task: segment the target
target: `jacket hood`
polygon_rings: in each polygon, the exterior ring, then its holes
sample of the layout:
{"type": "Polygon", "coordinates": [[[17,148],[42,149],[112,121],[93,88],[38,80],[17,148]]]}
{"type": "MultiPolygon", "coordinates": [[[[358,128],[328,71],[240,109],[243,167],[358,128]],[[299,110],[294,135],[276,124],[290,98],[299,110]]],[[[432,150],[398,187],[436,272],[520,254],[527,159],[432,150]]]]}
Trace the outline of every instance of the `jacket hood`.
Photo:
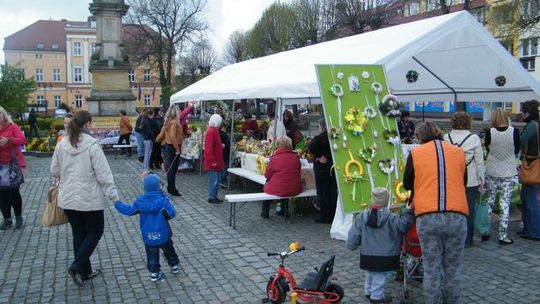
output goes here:
{"type": "Polygon", "coordinates": [[[138,206],[142,213],[147,214],[156,214],[160,212],[163,208],[165,200],[169,200],[167,196],[161,191],[147,191],[137,199],[138,201],[138,206]]]}
{"type": "Polygon", "coordinates": [[[143,183],[143,187],[145,192],[155,192],[160,190],[160,181],[159,177],[155,174],[149,174],[149,175],[145,177],[143,183]]]}
{"type": "Polygon", "coordinates": [[[87,134],[82,133],[81,136],[79,143],[78,142],[77,147],[73,147],[70,142],[68,136],[64,137],[63,141],[64,149],[68,154],[72,154],[73,155],[78,154],[86,150],[92,145],[98,142],[99,141],[95,138],[87,134]]]}
{"type": "Polygon", "coordinates": [[[374,228],[379,228],[385,225],[388,220],[390,215],[390,211],[386,208],[382,207],[384,208],[372,208],[369,212],[367,222],[369,222],[371,217],[375,215],[374,213],[376,213],[377,217],[376,224],[372,226],[368,224],[370,226],[374,228]]]}

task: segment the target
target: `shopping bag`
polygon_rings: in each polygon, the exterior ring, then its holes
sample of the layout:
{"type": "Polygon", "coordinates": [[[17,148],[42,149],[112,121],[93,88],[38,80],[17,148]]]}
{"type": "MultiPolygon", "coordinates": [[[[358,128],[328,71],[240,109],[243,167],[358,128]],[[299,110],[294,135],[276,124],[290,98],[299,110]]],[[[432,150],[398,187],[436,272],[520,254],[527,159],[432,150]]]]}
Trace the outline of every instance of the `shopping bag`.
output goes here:
{"type": "Polygon", "coordinates": [[[479,199],[477,200],[475,208],[475,214],[474,227],[477,233],[482,236],[489,235],[490,229],[490,225],[491,223],[490,218],[488,215],[488,206],[483,198],[483,194],[481,194],[479,199]]]}
{"type": "Polygon", "coordinates": [[[68,219],[63,210],[58,205],[58,193],[59,189],[58,185],[54,185],[49,189],[42,218],[42,225],[46,227],[62,225],[68,223],[68,219]]]}
{"type": "Polygon", "coordinates": [[[9,164],[0,164],[0,189],[14,189],[20,186],[24,182],[24,178],[15,153],[15,148],[11,146],[11,158],[9,164]]]}

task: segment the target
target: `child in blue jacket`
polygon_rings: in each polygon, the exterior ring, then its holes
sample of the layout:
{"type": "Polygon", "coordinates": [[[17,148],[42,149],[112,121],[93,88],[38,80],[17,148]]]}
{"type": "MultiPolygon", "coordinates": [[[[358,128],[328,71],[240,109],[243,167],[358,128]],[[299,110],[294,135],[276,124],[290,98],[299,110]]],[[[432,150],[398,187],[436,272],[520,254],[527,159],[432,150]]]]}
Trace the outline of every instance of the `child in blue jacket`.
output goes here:
{"type": "Polygon", "coordinates": [[[135,215],[140,213],[140,227],[147,255],[147,267],[151,274],[151,281],[158,281],[164,278],[165,274],[160,271],[159,254],[159,249],[161,248],[173,273],[179,273],[179,258],[175,251],[171,237],[172,233],[167,220],[176,216],[176,212],[168,197],[164,195],[160,188],[160,180],[158,176],[154,174],[149,174],[144,179],[144,193],[135,200],[132,205],[127,205],[120,201],[115,202],[115,208],[121,213],[128,216],[135,215]]]}

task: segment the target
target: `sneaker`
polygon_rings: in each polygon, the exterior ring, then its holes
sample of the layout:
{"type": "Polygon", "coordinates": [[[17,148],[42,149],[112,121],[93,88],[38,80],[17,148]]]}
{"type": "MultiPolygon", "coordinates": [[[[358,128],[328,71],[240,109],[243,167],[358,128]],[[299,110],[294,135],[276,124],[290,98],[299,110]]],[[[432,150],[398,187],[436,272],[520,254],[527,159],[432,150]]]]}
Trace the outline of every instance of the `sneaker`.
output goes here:
{"type": "Polygon", "coordinates": [[[373,303],[391,303],[392,301],[392,297],[390,296],[383,296],[383,298],[379,299],[370,299],[370,302],[373,303]]]}
{"type": "Polygon", "coordinates": [[[101,270],[99,269],[97,269],[93,271],[87,276],[88,277],[82,278],[82,281],[92,280],[94,278],[100,275],[101,274],[101,270]]]}
{"type": "Polygon", "coordinates": [[[12,222],[11,218],[7,219],[4,219],[3,223],[2,224],[1,226],[0,224],[0,230],[5,230],[12,227],[12,222]]]}
{"type": "Polygon", "coordinates": [[[172,266],[171,269],[172,273],[175,274],[179,273],[180,269],[179,264],[172,266]]]}
{"type": "Polygon", "coordinates": [[[72,279],[75,285],[80,286],[78,287],[83,286],[83,281],[80,275],[77,273],[69,269],[68,268],[68,273],[69,275],[72,279]]]}
{"type": "Polygon", "coordinates": [[[15,219],[15,228],[17,229],[21,229],[23,225],[23,220],[22,216],[16,216],[15,219]]]}
{"type": "Polygon", "coordinates": [[[156,273],[151,273],[150,278],[152,282],[156,282],[161,280],[165,278],[165,274],[162,272],[158,272],[156,273]]]}

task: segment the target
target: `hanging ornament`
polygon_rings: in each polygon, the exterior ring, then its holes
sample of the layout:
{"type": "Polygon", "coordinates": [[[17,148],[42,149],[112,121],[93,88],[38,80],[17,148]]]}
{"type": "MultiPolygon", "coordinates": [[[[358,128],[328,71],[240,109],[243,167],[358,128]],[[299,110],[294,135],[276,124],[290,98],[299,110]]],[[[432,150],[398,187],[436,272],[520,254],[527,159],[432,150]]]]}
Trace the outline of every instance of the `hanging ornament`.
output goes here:
{"type": "Polygon", "coordinates": [[[417,71],[413,70],[409,70],[406,74],[406,78],[408,83],[415,83],[418,79],[419,73],[417,71]]]}
{"type": "Polygon", "coordinates": [[[361,75],[364,80],[365,80],[369,79],[370,75],[371,74],[367,71],[363,71],[361,75]]]}
{"type": "Polygon", "coordinates": [[[368,121],[364,113],[354,106],[348,110],[344,115],[344,119],[346,123],[346,128],[351,131],[354,136],[360,136],[364,131],[367,125],[368,121]]]}
{"type": "Polygon", "coordinates": [[[328,130],[333,142],[332,148],[335,152],[338,148],[338,146],[336,143],[336,139],[338,139],[340,135],[340,129],[339,129],[334,126],[333,125],[331,116],[329,116],[330,123],[330,127],[329,130],[328,130]]]}
{"type": "Polygon", "coordinates": [[[351,194],[352,196],[352,200],[356,202],[356,183],[362,180],[363,179],[362,175],[363,171],[361,163],[354,159],[354,158],[350,150],[348,152],[350,157],[349,161],[346,163],[345,168],[344,183],[350,184],[351,182],[353,185],[353,189],[351,194]],[[357,167],[355,168],[357,169],[352,172],[351,171],[351,166],[357,167]]]}
{"type": "Polygon", "coordinates": [[[359,150],[359,156],[367,163],[371,163],[374,159],[376,155],[376,145],[373,145],[373,146],[365,148],[359,150]]]}
{"type": "Polygon", "coordinates": [[[378,164],[379,168],[384,174],[389,175],[394,171],[394,163],[395,163],[393,159],[381,159],[383,160],[379,160],[378,164]]]}
{"type": "Polygon", "coordinates": [[[500,75],[495,78],[495,82],[497,86],[502,87],[506,84],[506,77],[504,75],[500,75]]]}
{"type": "Polygon", "coordinates": [[[360,91],[360,83],[358,77],[354,76],[355,75],[351,75],[348,77],[349,91],[354,92],[356,92],[360,91]]]}
{"type": "Polygon", "coordinates": [[[340,80],[342,80],[344,77],[345,76],[343,72],[338,72],[337,74],[337,78],[340,80]]]}
{"type": "Polygon", "coordinates": [[[379,109],[383,115],[387,116],[388,117],[396,117],[400,116],[401,112],[400,109],[401,105],[396,96],[391,94],[387,94],[389,95],[384,96],[382,100],[379,105],[379,109]]]}
{"type": "Polygon", "coordinates": [[[395,130],[383,130],[383,136],[387,143],[389,143],[395,146],[396,145],[400,143],[400,140],[398,132],[395,130]]]}
{"type": "Polygon", "coordinates": [[[363,113],[364,111],[364,115],[369,119],[372,120],[376,117],[377,113],[377,111],[370,105],[369,105],[365,107],[363,113]]]}
{"type": "Polygon", "coordinates": [[[408,191],[404,189],[403,182],[398,182],[396,181],[394,189],[396,196],[400,202],[405,202],[409,199],[411,195],[411,191],[410,190],[408,191]]]}

